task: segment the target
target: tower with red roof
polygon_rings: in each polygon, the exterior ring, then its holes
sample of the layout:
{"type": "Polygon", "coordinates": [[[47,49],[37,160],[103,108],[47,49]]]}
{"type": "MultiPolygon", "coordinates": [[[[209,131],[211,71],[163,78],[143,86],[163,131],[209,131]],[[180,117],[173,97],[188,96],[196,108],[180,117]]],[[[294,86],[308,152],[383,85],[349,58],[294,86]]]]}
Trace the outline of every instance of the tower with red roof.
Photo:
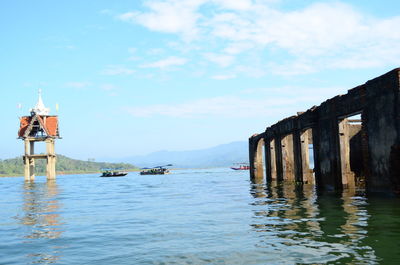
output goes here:
{"type": "Polygon", "coordinates": [[[49,115],[50,111],[49,108],[46,108],[43,102],[40,88],[39,91],[38,103],[30,111],[30,116],[24,116],[20,118],[20,127],[18,133],[18,138],[24,140],[25,150],[25,155],[23,156],[25,181],[33,181],[35,177],[35,159],[46,159],[46,170],[47,180],[54,180],[56,177],[56,164],[55,143],[55,139],[60,139],[58,123],[58,116],[53,115],[49,115]],[[46,154],[35,154],[35,150],[34,148],[35,142],[46,142],[46,154]]]}

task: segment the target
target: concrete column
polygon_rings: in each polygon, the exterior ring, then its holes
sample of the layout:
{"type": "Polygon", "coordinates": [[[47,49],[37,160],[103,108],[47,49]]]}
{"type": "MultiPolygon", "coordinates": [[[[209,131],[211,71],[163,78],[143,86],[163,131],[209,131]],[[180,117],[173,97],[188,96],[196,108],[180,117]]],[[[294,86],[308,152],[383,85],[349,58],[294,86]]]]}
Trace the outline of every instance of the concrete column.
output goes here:
{"type": "Polygon", "coordinates": [[[350,128],[349,124],[348,119],[344,119],[340,121],[338,125],[339,131],[340,154],[341,173],[343,187],[346,188],[348,187],[353,188],[355,187],[355,174],[351,171],[350,164],[350,128]]]}
{"type": "Polygon", "coordinates": [[[35,177],[35,163],[34,159],[29,157],[30,156],[24,156],[24,177],[25,181],[34,181],[35,177]]]}
{"type": "Polygon", "coordinates": [[[264,179],[263,159],[263,152],[264,140],[262,137],[257,143],[256,148],[254,166],[255,164],[255,170],[254,175],[256,180],[260,180],[264,179]]]}
{"type": "Polygon", "coordinates": [[[290,134],[283,138],[281,142],[282,152],[282,160],[283,176],[283,180],[294,181],[295,179],[294,157],[293,142],[293,136],[294,135],[290,134]]]}
{"type": "Polygon", "coordinates": [[[252,180],[256,179],[255,178],[254,171],[255,173],[254,165],[255,155],[254,138],[253,136],[249,138],[248,146],[249,150],[249,164],[250,170],[249,168],[250,178],[252,180]]]}
{"type": "Polygon", "coordinates": [[[272,180],[271,171],[271,167],[272,162],[271,161],[271,155],[270,144],[271,140],[267,139],[265,139],[264,142],[264,151],[265,155],[264,159],[265,165],[265,171],[266,181],[269,182],[272,180]]]}
{"type": "Polygon", "coordinates": [[[309,145],[311,141],[312,143],[312,129],[308,129],[300,133],[301,154],[302,160],[302,175],[303,179],[302,179],[304,183],[310,184],[314,183],[313,171],[310,167],[310,160],[309,145]]]}
{"type": "Polygon", "coordinates": [[[270,159],[271,171],[270,169],[271,179],[273,180],[277,180],[276,160],[276,154],[275,143],[275,139],[272,139],[269,144],[270,155],[270,159]]]}
{"type": "Polygon", "coordinates": [[[338,122],[336,116],[331,118],[318,120],[316,134],[313,133],[314,157],[315,163],[317,187],[322,189],[331,190],[338,190],[342,189],[342,183],[340,167],[339,141],[338,122]]]}
{"type": "Polygon", "coordinates": [[[293,134],[293,142],[294,162],[294,167],[295,181],[298,182],[303,182],[303,177],[302,162],[303,158],[302,157],[302,152],[301,139],[300,134],[302,133],[298,130],[295,130],[293,134]]]}
{"type": "Polygon", "coordinates": [[[25,155],[24,156],[24,175],[25,181],[34,181],[35,177],[35,166],[34,159],[30,157],[34,152],[34,142],[29,140],[30,139],[25,139],[24,142],[25,155]]]}
{"type": "Polygon", "coordinates": [[[32,158],[29,159],[29,163],[30,167],[29,165],[30,175],[30,181],[34,181],[35,177],[35,160],[32,158]]]}
{"type": "Polygon", "coordinates": [[[34,181],[35,177],[35,166],[34,159],[30,158],[28,157],[30,156],[24,156],[24,177],[25,181],[34,181]]]}
{"type": "Polygon", "coordinates": [[[283,172],[282,147],[282,139],[279,135],[278,137],[276,137],[274,142],[275,150],[276,167],[277,179],[278,181],[282,181],[283,179],[283,172]]]}
{"type": "Polygon", "coordinates": [[[54,180],[56,177],[56,158],[54,144],[54,139],[48,138],[50,139],[46,139],[46,143],[47,159],[47,163],[46,170],[47,180],[54,180]]]}
{"type": "Polygon", "coordinates": [[[368,159],[369,163],[368,174],[366,178],[367,184],[367,189],[372,192],[388,192],[393,191],[400,194],[400,98],[400,69],[396,69],[384,75],[367,82],[366,85],[366,98],[367,104],[363,111],[363,123],[368,140],[368,159]]]}

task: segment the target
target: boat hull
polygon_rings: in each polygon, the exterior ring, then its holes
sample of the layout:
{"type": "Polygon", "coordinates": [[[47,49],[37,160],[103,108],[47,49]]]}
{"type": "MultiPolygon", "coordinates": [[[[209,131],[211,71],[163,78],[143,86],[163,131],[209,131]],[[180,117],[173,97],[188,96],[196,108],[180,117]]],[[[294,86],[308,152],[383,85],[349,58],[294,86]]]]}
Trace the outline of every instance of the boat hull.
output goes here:
{"type": "Polygon", "coordinates": [[[127,175],[129,173],[114,173],[106,174],[102,173],[104,174],[99,177],[122,177],[127,175]]]}
{"type": "Polygon", "coordinates": [[[231,167],[232,170],[249,170],[249,168],[241,168],[231,167]]]}
{"type": "Polygon", "coordinates": [[[140,175],[161,175],[170,174],[170,172],[156,172],[158,173],[150,172],[140,172],[140,175]]]}

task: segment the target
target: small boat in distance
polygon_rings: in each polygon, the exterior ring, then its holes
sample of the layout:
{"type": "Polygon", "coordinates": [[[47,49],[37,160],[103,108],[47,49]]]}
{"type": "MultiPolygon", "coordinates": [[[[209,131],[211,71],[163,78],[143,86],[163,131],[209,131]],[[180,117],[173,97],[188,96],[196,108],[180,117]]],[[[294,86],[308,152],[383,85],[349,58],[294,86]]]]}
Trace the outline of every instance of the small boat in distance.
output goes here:
{"type": "Polygon", "coordinates": [[[168,165],[161,166],[157,166],[152,168],[142,168],[142,172],[141,170],[140,175],[159,175],[170,174],[170,171],[165,167],[172,166],[172,164],[168,164],[168,165]]]}
{"type": "Polygon", "coordinates": [[[100,177],[120,177],[125,176],[129,173],[128,172],[115,170],[116,169],[106,169],[106,171],[105,169],[100,177]]]}
{"type": "Polygon", "coordinates": [[[231,169],[236,170],[248,170],[250,169],[250,165],[249,167],[248,163],[237,163],[235,164],[239,166],[236,166],[230,167],[231,169]]]}

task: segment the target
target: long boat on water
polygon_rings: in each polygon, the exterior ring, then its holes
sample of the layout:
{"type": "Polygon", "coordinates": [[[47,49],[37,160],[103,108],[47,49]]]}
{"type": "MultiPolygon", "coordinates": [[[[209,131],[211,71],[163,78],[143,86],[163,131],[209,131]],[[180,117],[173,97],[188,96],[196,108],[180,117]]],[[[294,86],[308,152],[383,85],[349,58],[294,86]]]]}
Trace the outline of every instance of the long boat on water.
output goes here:
{"type": "Polygon", "coordinates": [[[248,163],[236,163],[237,166],[230,167],[231,169],[236,170],[248,170],[250,169],[250,165],[249,167],[248,163]]]}
{"type": "Polygon", "coordinates": [[[110,170],[105,170],[100,177],[120,177],[125,176],[129,173],[124,171],[110,170]]]}
{"type": "Polygon", "coordinates": [[[141,170],[140,175],[159,175],[170,174],[170,171],[165,167],[170,166],[172,166],[172,164],[168,164],[168,165],[161,166],[157,166],[152,168],[142,168],[142,172],[141,170]]]}

